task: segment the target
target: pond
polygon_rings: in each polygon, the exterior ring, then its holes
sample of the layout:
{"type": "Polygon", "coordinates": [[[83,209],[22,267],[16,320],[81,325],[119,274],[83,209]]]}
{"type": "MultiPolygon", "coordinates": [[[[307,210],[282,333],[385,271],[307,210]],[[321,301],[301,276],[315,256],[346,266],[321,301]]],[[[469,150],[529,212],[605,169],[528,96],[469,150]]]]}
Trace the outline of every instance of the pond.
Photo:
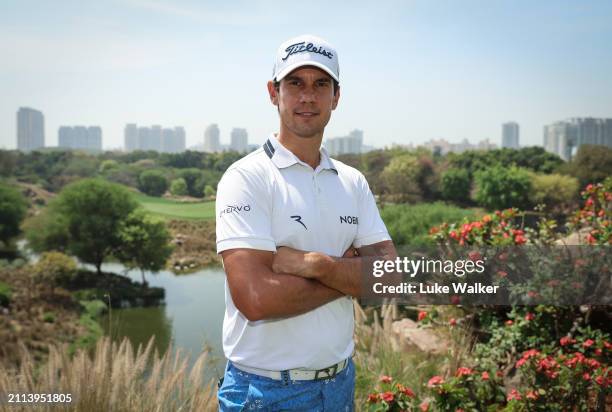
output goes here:
{"type": "MultiPolygon", "coordinates": [[[[189,356],[190,367],[205,348],[210,350],[209,358],[211,362],[207,365],[206,377],[214,378],[222,375],[225,362],[222,350],[222,325],[225,305],[224,298],[224,285],[225,275],[221,267],[210,267],[191,274],[176,275],[169,271],[162,271],[156,274],[144,272],[149,285],[165,289],[165,304],[160,306],[139,308],[113,309],[99,320],[106,334],[118,341],[127,336],[135,347],[140,344],[146,345],[152,335],[156,337],[156,346],[159,352],[163,354],[170,346],[174,350],[179,350],[189,356]]],[[[103,265],[102,271],[126,275],[136,281],[141,282],[141,274],[139,270],[126,271],[121,264],[109,263],[103,265]]]]}

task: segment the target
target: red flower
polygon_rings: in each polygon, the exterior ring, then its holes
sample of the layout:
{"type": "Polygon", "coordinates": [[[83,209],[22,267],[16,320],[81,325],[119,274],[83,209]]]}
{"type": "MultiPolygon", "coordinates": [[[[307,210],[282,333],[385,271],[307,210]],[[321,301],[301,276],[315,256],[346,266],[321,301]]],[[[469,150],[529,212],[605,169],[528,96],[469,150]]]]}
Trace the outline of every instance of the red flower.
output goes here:
{"type": "Polygon", "coordinates": [[[530,321],[534,320],[535,318],[535,314],[534,314],[530,312],[528,312],[525,316],[525,320],[530,321]]]}
{"type": "Polygon", "coordinates": [[[460,304],[461,300],[460,296],[456,295],[452,295],[450,299],[451,304],[460,304]]]}
{"type": "Polygon", "coordinates": [[[486,381],[489,380],[489,373],[487,371],[483,371],[481,375],[482,380],[486,381]]]}
{"type": "Polygon", "coordinates": [[[527,240],[524,236],[520,235],[516,235],[518,236],[515,236],[514,241],[516,245],[521,245],[526,243],[527,241],[527,240]]]}
{"type": "Polygon", "coordinates": [[[451,318],[449,321],[449,325],[451,326],[455,326],[456,324],[456,320],[455,318],[451,318]]]}
{"type": "Polygon", "coordinates": [[[492,220],[490,215],[485,215],[482,219],[482,220],[484,223],[488,223],[492,220]]]}
{"type": "Polygon", "coordinates": [[[449,234],[450,237],[456,240],[459,238],[459,237],[456,231],[451,231],[449,234]]]}
{"type": "Polygon", "coordinates": [[[507,397],[507,401],[516,400],[521,400],[521,396],[519,392],[515,389],[512,389],[508,395],[507,397]]]}
{"type": "Polygon", "coordinates": [[[508,326],[514,325],[512,324],[514,323],[513,320],[510,319],[508,320],[504,323],[508,326]]]}
{"type": "Polygon", "coordinates": [[[596,354],[594,355],[601,356],[602,354],[602,350],[598,348],[597,348],[594,353],[596,354]]]}
{"type": "Polygon", "coordinates": [[[369,394],[368,397],[367,402],[370,403],[377,403],[379,400],[379,395],[376,393],[371,393],[373,394],[369,394]]]}
{"type": "Polygon", "coordinates": [[[576,342],[576,340],[571,338],[570,336],[565,336],[560,339],[560,345],[562,346],[566,346],[570,344],[572,344],[576,342]]]}
{"type": "Polygon", "coordinates": [[[456,372],[456,377],[467,376],[471,375],[472,374],[472,370],[470,368],[464,367],[459,367],[456,372]]]}
{"type": "Polygon", "coordinates": [[[537,395],[535,391],[532,390],[532,391],[527,392],[526,397],[526,398],[530,399],[535,400],[537,399],[537,395]]]}
{"type": "Polygon", "coordinates": [[[586,371],[583,375],[583,379],[586,381],[589,381],[591,378],[590,374],[587,372],[586,371]]]}
{"type": "Polygon", "coordinates": [[[415,393],[409,388],[405,388],[400,392],[402,393],[406,396],[410,398],[414,398],[415,397],[415,393]]]}
{"type": "Polygon", "coordinates": [[[429,404],[430,403],[424,402],[420,404],[420,408],[422,412],[427,412],[429,409],[429,404]]]}
{"type": "Polygon", "coordinates": [[[534,298],[540,295],[539,294],[539,293],[535,291],[528,291],[527,295],[532,298],[534,298]]]}
{"type": "Polygon", "coordinates": [[[603,386],[604,382],[604,378],[603,376],[599,376],[595,378],[596,383],[602,386],[603,386]]]}
{"type": "Polygon", "coordinates": [[[380,382],[385,383],[391,383],[392,381],[392,377],[386,375],[382,375],[379,379],[380,382]]]}
{"type": "Polygon", "coordinates": [[[594,343],[595,342],[591,339],[588,339],[584,341],[582,346],[586,348],[587,348],[593,345],[594,343]]]}
{"type": "Polygon", "coordinates": [[[427,316],[427,312],[425,311],[420,311],[418,314],[418,316],[417,320],[420,321],[424,320],[427,316]]]}
{"type": "Polygon", "coordinates": [[[437,375],[429,379],[427,386],[431,388],[444,383],[444,379],[441,376],[437,375]]]}
{"type": "Polygon", "coordinates": [[[592,198],[590,196],[585,203],[585,207],[591,207],[593,204],[594,203],[592,198]]]}
{"type": "Polygon", "coordinates": [[[388,392],[381,393],[380,396],[382,400],[388,403],[389,403],[393,402],[394,398],[394,396],[393,392],[387,391],[388,392]]]}
{"type": "Polygon", "coordinates": [[[508,274],[508,273],[502,270],[499,270],[497,273],[499,276],[503,278],[507,276],[508,274]]]}
{"type": "Polygon", "coordinates": [[[471,261],[475,261],[482,260],[482,255],[477,251],[471,251],[468,253],[468,257],[471,261]]]}

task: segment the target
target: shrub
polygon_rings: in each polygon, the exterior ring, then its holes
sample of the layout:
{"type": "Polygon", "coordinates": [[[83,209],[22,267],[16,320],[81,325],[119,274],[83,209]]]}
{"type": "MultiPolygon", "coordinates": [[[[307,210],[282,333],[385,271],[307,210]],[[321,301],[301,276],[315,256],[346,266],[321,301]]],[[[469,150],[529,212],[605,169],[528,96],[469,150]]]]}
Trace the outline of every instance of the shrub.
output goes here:
{"type": "Polygon", "coordinates": [[[167,180],[162,172],[158,170],[146,170],[141,173],[139,177],[139,190],[151,196],[159,197],[165,193],[168,188],[168,184],[167,180]]]}
{"type": "Polygon", "coordinates": [[[20,224],[25,216],[27,208],[27,202],[18,190],[0,181],[0,242],[5,243],[20,233],[20,224]]]}
{"type": "Polygon", "coordinates": [[[173,180],[170,186],[170,192],[175,196],[186,196],[188,193],[187,189],[187,185],[184,179],[183,178],[179,178],[173,180]]]}
{"type": "Polygon", "coordinates": [[[482,206],[488,208],[489,210],[511,208],[511,207],[524,208],[529,204],[528,200],[528,196],[531,189],[531,179],[528,171],[514,166],[507,168],[498,165],[493,167],[480,171],[475,174],[476,188],[475,200],[482,206]]]}
{"type": "Polygon", "coordinates": [[[204,195],[207,197],[211,197],[215,195],[216,193],[215,189],[211,186],[207,184],[204,190],[204,195]]]}
{"type": "Polygon", "coordinates": [[[453,206],[447,205],[441,202],[434,202],[436,203],[411,205],[386,205],[381,208],[381,215],[394,242],[399,246],[421,246],[433,243],[428,237],[429,229],[444,222],[450,222],[459,221],[468,216],[472,216],[474,212],[453,206]]]}
{"type": "Polygon", "coordinates": [[[462,203],[469,201],[470,197],[470,190],[471,182],[468,170],[451,168],[445,171],[442,175],[442,195],[443,199],[462,203]]]}
{"type": "Polygon", "coordinates": [[[401,201],[412,200],[416,200],[420,199],[422,192],[419,187],[418,183],[418,179],[420,171],[420,165],[418,160],[413,154],[407,154],[394,157],[381,173],[381,179],[389,194],[401,201]]]}
{"type": "Polygon", "coordinates": [[[33,271],[34,276],[45,282],[48,281],[53,284],[65,284],[72,280],[77,271],[77,267],[74,259],[60,252],[44,252],[38,261],[34,266],[33,271]]]}
{"type": "Polygon", "coordinates": [[[529,195],[530,202],[535,205],[544,203],[549,210],[556,206],[563,206],[572,204],[577,199],[579,187],[578,179],[568,176],[557,174],[546,175],[536,174],[532,174],[532,189],[529,195]]]}
{"type": "Polygon", "coordinates": [[[10,302],[12,294],[12,291],[9,285],[3,282],[0,282],[0,306],[8,306],[10,302]]]}

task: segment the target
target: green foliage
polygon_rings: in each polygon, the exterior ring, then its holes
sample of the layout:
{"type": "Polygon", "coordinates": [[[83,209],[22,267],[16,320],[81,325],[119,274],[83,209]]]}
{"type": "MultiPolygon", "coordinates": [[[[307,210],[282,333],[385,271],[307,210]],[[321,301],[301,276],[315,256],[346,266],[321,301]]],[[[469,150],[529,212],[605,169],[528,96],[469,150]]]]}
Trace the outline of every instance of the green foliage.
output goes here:
{"type": "Polygon", "coordinates": [[[0,242],[5,243],[5,244],[20,233],[20,226],[21,222],[25,216],[27,208],[27,202],[18,190],[1,181],[0,182],[0,242]]]}
{"type": "Polygon", "coordinates": [[[112,170],[115,170],[119,168],[119,164],[116,160],[110,159],[101,162],[99,169],[99,173],[105,174],[112,170]]]}
{"type": "Polygon", "coordinates": [[[204,178],[201,171],[197,169],[190,168],[179,171],[179,177],[183,178],[187,186],[187,192],[190,196],[197,197],[202,197],[205,185],[204,182],[204,178]]]}
{"type": "Polygon", "coordinates": [[[53,323],[56,321],[56,317],[54,313],[52,312],[45,312],[42,316],[43,323],[44,322],[49,323],[53,323]]]}
{"type": "Polygon", "coordinates": [[[450,167],[467,170],[472,175],[477,171],[487,169],[496,165],[507,167],[514,165],[518,167],[529,169],[535,172],[544,173],[551,173],[563,165],[563,160],[556,155],[545,151],[544,147],[535,146],[518,149],[513,149],[505,148],[487,151],[468,151],[460,153],[451,153],[447,156],[450,167]]]}
{"type": "Polygon", "coordinates": [[[56,250],[64,250],[77,257],[83,262],[94,264],[99,274],[103,262],[112,252],[121,246],[121,240],[118,233],[117,228],[138,205],[129,192],[121,186],[97,179],[85,179],[67,186],[50,204],[43,217],[30,226],[28,238],[35,240],[31,245],[35,251],[56,250]],[[34,233],[38,228],[42,229],[42,234],[34,233]]]}
{"type": "Polygon", "coordinates": [[[443,199],[463,203],[468,202],[470,198],[470,194],[471,182],[468,170],[451,168],[445,171],[442,175],[441,191],[443,199]]]}
{"type": "Polygon", "coordinates": [[[190,151],[188,150],[183,152],[177,153],[163,153],[160,155],[159,162],[160,165],[170,167],[182,169],[187,168],[202,168],[205,162],[206,157],[210,155],[208,154],[195,151],[190,151]]]}
{"type": "Polygon", "coordinates": [[[441,202],[412,205],[385,205],[381,209],[381,217],[385,223],[391,237],[397,246],[420,246],[433,244],[428,235],[431,228],[445,222],[450,222],[459,221],[465,217],[472,217],[474,213],[471,211],[453,206],[447,205],[441,202]]]}
{"type": "Polygon", "coordinates": [[[418,200],[422,194],[418,184],[418,179],[420,168],[418,159],[413,154],[405,154],[393,158],[390,162],[384,169],[381,174],[381,180],[386,187],[387,193],[400,200],[418,200]]]}
{"type": "Polygon", "coordinates": [[[115,256],[129,268],[139,268],[144,272],[145,270],[156,272],[164,268],[166,262],[172,252],[172,248],[169,243],[170,239],[170,235],[167,230],[163,221],[156,220],[147,214],[141,209],[136,209],[120,224],[118,232],[121,244],[121,247],[115,252],[115,256]]]}
{"type": "Polygon", "coordinates": [[[532,174],[532,189],[529,194],[530,202],[535,205],[540,204],[545,204],[548,209],[558,206],[568,205],[575,202],[578,198],[579,186],[579,182],[577,178],[559,174],[544,175],[540,174],[532,174]]]}
{"type": "Polygon", "coordinates": [[[186,196],[188,193],[187,189],[187,185],[184,179],[182,178],[178,178],[173,180],[170,186],[170,192],[175,196],[186,196]]]}
{"type": "Polygon", "coordinates": [[[145,170],[140,174],[139,179],[139,190],[149,195],[158,197],[164,194],[168,188],[168,182],[162,171],[156,170],[145,170]]]}
{"type": "Polygon", "coordinates": [[[581,145],[578,150],[573,160],[569,163],[565,169],[569,174],[578,178],[581,186],[591,183],[597,183],[601,182],[608,177],[612,175],[612,148],[604,146],[592,145],[581,145]]]}
{"type": "Polygon", "coordinates": [[[74,259],[60,252],[53,252],[44,252],[38,261],[34,266],[32,272],[37,279],[43,282],[47,282],[53,284],[65,284],[71,281],[74,277],[76,275],[77,267],[74,259]]]}
{"type": "Polygon", "coordinates": [[[12,292],[11,287],[7,284],[3,282],[0,282],[0,306],[8,306],[11,300],[12,292]]]}
{"type": "Polygon", "coordinates": [[[475,197],[478,204],[490,210],[497,209],[502,209],[514,207],[525,208],[529,203],[528,198],[531,187],[531,179],[528,171],[514,166],[507,168],[497,164],[496,166],[483,170],[478,171],[475,175],[476,191],[475,197]]]}
{"type": "Polygon", "coordinates": [[[208,198],[209,198],[215,195],[216,193],[215,189],[211,186],[210,185],[206,185],[204,191],[204,195],[208,198]]]}
{"type": "Polygon", "coordinates": [[[8,177],[13,175],[17,161],[18,153],[14,151],[0,150],[0,176],[8,177]]]}

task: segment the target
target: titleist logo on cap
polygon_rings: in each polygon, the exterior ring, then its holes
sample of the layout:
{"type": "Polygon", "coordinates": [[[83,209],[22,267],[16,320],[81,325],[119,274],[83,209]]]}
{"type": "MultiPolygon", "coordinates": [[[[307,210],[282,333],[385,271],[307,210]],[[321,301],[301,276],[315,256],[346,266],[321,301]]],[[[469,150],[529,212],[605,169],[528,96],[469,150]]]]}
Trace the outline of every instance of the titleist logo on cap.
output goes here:
{"type": "Polygon", "coordinates": [[[299,53],[308,52],[320,54],[331,59],[333,58],[333,54],[322,47],[317,47],[312,43],[308,43],[306,46],[304,41],[290,45],[284,51],[288,54],[281,60],[286,61],[291,55],[299,53]]]}

